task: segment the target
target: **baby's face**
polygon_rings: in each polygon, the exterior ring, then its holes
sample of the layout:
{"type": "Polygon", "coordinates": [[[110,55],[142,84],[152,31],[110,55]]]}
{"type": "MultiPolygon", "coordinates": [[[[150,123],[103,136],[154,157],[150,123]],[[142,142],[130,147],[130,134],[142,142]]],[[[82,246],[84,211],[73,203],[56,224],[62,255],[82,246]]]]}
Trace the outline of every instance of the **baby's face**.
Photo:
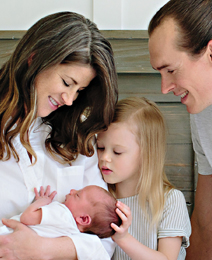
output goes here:
{"type": "Polygon", "coordinates": [[[66,198],[64,203],[69,209],[74,217],[75,218],[82,215],[83,214],[89,214],[89,212],[92,208],[92,204],[94,200],[95,201],[99,198],[98,193],[100,192],[99,187],[98,187],[91,185],[92,186],[88,186],[80,190],[73,190],[75,189],[70,190],[70,193],[66,195],[66,198]]]}

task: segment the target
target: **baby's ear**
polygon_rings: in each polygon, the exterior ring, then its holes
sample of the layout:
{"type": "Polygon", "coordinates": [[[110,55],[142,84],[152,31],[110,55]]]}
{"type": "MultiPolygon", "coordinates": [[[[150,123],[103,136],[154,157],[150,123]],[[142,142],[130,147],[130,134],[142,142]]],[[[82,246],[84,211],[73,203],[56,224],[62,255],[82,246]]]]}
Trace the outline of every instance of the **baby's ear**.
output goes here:
{"type": "Polygon", "coordinates": [[[85,225],[89,225],[91,222],[91,217],[88,215],[84,215],[82,216],[76,217],[76,221],[78,225],[79,224],[83,226],[85,225]]]}

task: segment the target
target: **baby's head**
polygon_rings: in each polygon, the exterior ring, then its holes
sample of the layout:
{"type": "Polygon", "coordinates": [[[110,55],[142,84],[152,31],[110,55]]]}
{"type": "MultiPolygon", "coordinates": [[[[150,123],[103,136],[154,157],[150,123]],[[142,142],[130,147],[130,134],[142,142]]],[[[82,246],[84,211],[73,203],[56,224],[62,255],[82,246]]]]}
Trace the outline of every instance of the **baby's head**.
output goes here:
{"type": "Polygon", "coordinates": [[[116,232],[111,228],[111,223],[115,223],[116,225],[120,226],[121,220],[115,211],[116,207],[116,200],[107,190],[95,185],[91,185],[77,191],[72,189],[67,196],[64,204],[70,209],[80,231],[85,233],[94,234],[98,235],[100,238],[104,238],[112,236],[116,232]]]}

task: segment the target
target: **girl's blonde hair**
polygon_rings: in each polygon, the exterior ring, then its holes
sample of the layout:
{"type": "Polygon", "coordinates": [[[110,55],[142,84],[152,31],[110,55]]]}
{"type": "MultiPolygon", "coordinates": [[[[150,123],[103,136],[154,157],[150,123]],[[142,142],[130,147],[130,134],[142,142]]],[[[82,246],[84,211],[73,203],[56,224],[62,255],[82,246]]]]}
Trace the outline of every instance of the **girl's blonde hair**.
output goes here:
{"type": "MultiPolygon", "coordinates": [[[[131,130],[135,135],[140,148],[140,175],[136,189],[139,196],[139,202],[142,209],[151,223],[156,224],[160,221],[164,207],[166,195],[173,187],[173,186],[168,180],[164,171],[166,148],[166,131],[164,119],[162,113],[154,102],[146,99],[147,98],[132,98],[134,97],[121,100],[117,104],[113,121],[114,123],[123,122],[127,122],[131,130]],[[149,218],[149,210],[150,210],[151,214],[149,218]],[[147,204],[149,209],[148,211],[147,204]]],[[[115,191],[115,185],[109,185],[110,191],[115,191]]]]}

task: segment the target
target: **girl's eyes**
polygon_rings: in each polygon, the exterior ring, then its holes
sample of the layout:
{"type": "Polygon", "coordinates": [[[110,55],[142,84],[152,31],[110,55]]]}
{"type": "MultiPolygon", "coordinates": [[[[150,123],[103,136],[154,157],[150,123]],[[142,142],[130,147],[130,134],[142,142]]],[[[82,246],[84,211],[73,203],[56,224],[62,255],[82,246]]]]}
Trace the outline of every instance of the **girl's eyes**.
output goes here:
{"type": "Polygon", "coordinates": [[[122,155],[121,154],[120,152],[115,152],[114,150],[114,154],[118,155],[122,155]]]}
{"type": "MultiPolygon", "coordinates": [[[[106,149],[103,147],[97,147],[97,150],[104,151],[106,149]]],[[[114,151],[112,152],[116,155],[121,155],[123,153],[114,151]]]]}
{"type": "Polygon", "coordinates": [[[104,149],[104,147],[97,147],[97,150],[99,150],[103,151],[104,149]]]}

